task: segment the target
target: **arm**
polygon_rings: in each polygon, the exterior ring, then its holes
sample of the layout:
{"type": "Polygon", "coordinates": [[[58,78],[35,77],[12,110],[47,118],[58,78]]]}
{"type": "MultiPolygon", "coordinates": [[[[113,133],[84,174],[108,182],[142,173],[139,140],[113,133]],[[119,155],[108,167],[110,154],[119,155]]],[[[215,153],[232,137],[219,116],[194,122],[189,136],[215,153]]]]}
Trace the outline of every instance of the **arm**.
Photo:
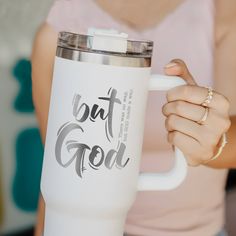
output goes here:
{"type": "Polygon", "coordinates": [[[225,147],[220,158],[212,163],[208,163],[213,167],[220,168],[226,167],[227,168],[236,168],[236,103],[235,105],[236,99],[236,57],[236,14],[235,16],[236,8],[236,1],[227,1],[217,0],[216,5],[216,40],[215,63],[215,88],[229,99],[230,105],[231,126],[227,134],[228,139],[228,143],[225,147]]]}
{"type": "Polygon", "coordinates": [[[57,38],[57,34],[49,25],[45,23],[46,24],[42,25],[36,35],[33,47],[31,62],[32,60],[32,83],[33,99],[37,118],[39,123],[43,144],[45,141],[46,131],[48,114],[50,97],[51,85],[54,59],[56,51],[57,38]]]}
{"type": "MultiPolygon", "coordinates": [[[[53,66],[54,58],[56,50],[57,34],[48,24],[43,24],[40,28],[36,35],[33,47],[31,62],[32,60],[32,81],[33,99],[35,107],[36,113],[37,118],[39,123],[43,144],[45,141],[46,131],[48,114],[49,106],[50,95],[53,66]]],[[[35,232],[35,236],[41,236],[43,231],[44,211],[44,202],[42,196],[40,196],[38,210],[38,215],[36,228],[35,232]]]]}

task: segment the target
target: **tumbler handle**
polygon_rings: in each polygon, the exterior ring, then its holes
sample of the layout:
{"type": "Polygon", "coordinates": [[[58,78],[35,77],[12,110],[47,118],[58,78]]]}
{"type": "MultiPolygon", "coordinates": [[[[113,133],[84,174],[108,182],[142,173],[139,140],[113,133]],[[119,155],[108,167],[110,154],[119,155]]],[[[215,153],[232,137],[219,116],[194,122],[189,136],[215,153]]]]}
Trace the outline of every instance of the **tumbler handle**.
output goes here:
{"type": "MultiPolygon", "coordinates": [[[[187,165],[186,160],[183,154],[179,149],[175,147],[175,160],[174,167],[170,170],[166,172],[162,173],[141,173],[139,177],[138,186],[138,191],[148,191],[165,190],[169,190],[173,189],[177,187],[182,183],[186,176],[187,172],[187,165]]],[[[170,89],[181,85],[185,85],[187,83],[181,78],[176,76],[172,76],[158,75],[154,74],[156,75],[152,75],[149,81],[149,91],[165,91],[170,89]]]]}

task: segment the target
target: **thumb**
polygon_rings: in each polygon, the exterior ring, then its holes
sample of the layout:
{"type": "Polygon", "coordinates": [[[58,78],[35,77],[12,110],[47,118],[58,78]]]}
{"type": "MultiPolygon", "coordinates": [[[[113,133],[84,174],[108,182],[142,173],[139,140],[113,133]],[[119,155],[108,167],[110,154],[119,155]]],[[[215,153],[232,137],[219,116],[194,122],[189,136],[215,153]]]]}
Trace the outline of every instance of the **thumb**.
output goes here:
{"type": "Polygon", "coordinates": [[[183,61],[179,59],[174,59],[164,67],[164,71],[166,75],[179,76],[184,79],[187,83],[187,84],[192,85],[197,85],[197,84],[193,77],[189,71],[184,61],[183,61]]]}

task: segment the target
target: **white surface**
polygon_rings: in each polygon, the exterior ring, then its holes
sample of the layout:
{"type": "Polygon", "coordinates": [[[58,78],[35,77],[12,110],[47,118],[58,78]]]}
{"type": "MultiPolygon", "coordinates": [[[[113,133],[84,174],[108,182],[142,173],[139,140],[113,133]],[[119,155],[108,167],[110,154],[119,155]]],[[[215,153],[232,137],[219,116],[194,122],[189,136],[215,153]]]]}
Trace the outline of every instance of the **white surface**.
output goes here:
{"type": "Polygon", "coordinates": [[[60,212],[56,212],[51,209],[46,209],[45,226],[44,231],[44,235],[53,236],[96,236],[94,235],[101,236],[123,236],[123,230],[125,222],[125,216],[120,221],[120,219],[109,217],[111,218],[85,218],[87,217],[82,218],[78,218],[74,215],[70,215],[60,214],[60,212]]]}

